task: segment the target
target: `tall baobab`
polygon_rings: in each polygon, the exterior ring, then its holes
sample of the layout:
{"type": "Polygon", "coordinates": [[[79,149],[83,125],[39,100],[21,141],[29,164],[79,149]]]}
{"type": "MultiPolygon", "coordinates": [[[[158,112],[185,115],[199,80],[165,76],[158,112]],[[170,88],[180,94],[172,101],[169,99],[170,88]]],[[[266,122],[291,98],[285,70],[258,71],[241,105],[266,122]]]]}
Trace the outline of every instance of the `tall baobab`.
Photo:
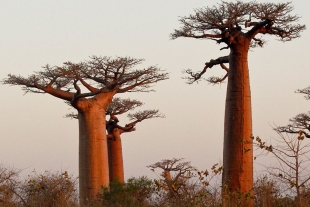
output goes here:
{"type": "Polygon", "coordinates": [[[201,72],[196,73],[191,70],[186,70],[188,82],[191,83],[198,81],[208,68],[219,65],[228,72],[224,77],[213,77],[206,79],[212,83],[219,83],[228,78],[225,112],[224,131],[224,147],[223,162],[224,166],[223,179],[223,186],[228,192],[239,191],[246,193],[251,191],[253,187],[253,149],[251,136],[252,132],[251,98],[248,65],[248,53],[249,49],[257,46],[263,46],[265,42],[259,35],[269,35],[276,36],[279,40],[284,42],[292,40],[299,37],[301,32],[305,29],[305,25],[296,24],[301,17],[291,14],[293,9],[291,2],[283,3],[259,3],[255,1],[247,2],[238,1],[230,2],[223,1],[215,6],[196,9],[194,14],[186,17],[181,17],[180,20],[182,27],[174,31],[171,35],[172,39],[183,37],[214,40],[218,44],[223,43],[226,45],[221,49],[229,49],[229,55],[212,59],[204,64],[206,65],[201,72]],[[229,67],[224,66],[225,62],[229,64],[229,67]]]}
{"type": "Polygon", "coordinates": [[[133,92],[147,92],[152,91],[150,87],[155,83],[168,78],[168,74],[164,72],[156,66],[151,66],[141,69],[135,68],[145,60],[126,57],[120,57],[114,58],[93,56],[89,60],[78,63],[66,62],[61,66],[52,66],[48,65],[44,66],[42,71],[36,72],[32,75],[25,77],[9,74],[7,78],[2,81],[3,84],[20,85],[25,92],[40,93],[46,93],[70,103],[78,112],[79,128],[79,181],[80,203],[83,204],[89,200],[93,199],[100,190],[102,186],[109,186],[108,156],[105,113],[106,115],[106,109],[112,100],[113,96],[118,93],[133,92]],[[82,92],[83,88],[87,92],[82,92]]]}
{"type": "Polygon", "coordinates": [[[107,112],[110,116],[110,118],[107,122],[106,129],[107,127],[108,139],[109,166],[110,176],[110,180],[117,180],[124,183],[124,173],[123,158],[122,149],[121,134],[128,132],[131,132],[136,130],[135,126],[138,122],[142,122],[144,120],[154,118],[159,118],[165,117],[156,110],[149,110],[139,111],[134,113],[130,113],[127,115],[131,121],[131,122],[127,124],[123,127],[118,124],[119,120],[116,116],[123,114],[140,106],[144,103],[136,100],[114,98],[111,103],[108,107],[107,112]]]}

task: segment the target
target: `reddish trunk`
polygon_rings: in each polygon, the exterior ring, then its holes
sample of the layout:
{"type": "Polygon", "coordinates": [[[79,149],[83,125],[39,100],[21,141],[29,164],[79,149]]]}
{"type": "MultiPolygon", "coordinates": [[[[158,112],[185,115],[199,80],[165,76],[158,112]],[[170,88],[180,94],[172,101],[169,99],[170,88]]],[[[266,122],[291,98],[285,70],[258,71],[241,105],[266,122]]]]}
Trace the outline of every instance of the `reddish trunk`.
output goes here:
{"type": "Polygon", "coordinates": [[[223,181],[223,186],[226,192],[232,193],[236,191],[244,193],[251,192],[253,187],[253,161],[252,130],[251,99],[248,65],[247,56],[248,55],[249,41],[245,38],[243,38],[243,42],[240,41],[239,43],[231,47],[231,52],[229,56],[229,71],[227,91],[225,113],[224,136],[224,149],[223,160],[224,164],[223,181]]]}
{"type": "Polygon", "coordinates": [[[123,163],[122,146],[120,133],[121,135],[122,131],[123,130],[116,128],[114,128],[112,133],[114,138],[108,140],[109,161],[109,169],[110,181],[117,180],[123,183],[124,183],[125,179],[124,178],[124,170],[123,163]]]}
{"type": "Polygon", "coordinates": [[[107,141],[106,130],[105,111],[107,106],[112,100],[113,93],[109,94],[100,94],[95,98],[82,100],[76,104],[78,108],[79,132],[79,181],[80,203],[84,205],[96,198],[96,196],[101,190],[102,186],[109,187],[109,174],[107,141]]]}

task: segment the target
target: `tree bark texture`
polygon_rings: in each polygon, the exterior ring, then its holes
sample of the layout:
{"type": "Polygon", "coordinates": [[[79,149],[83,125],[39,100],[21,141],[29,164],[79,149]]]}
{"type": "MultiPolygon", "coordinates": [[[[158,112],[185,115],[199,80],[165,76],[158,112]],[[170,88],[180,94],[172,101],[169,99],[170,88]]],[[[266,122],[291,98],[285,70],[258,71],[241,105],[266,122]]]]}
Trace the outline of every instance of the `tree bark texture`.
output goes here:
{"type": "Polygon", "coordinates": [[[250,41],[246,37],[242,36],[238,38],[238,42],[234,44],[230,47],[229,64],[229,70],[227,90],[225,111],[224,134],[224,139],[223,162],[224,167],[223,176],[223,183],[224,191],[231,193],[235,191],[246,193],[251,193],[253,186],[253,161],[252,128],[251,96],[250,88],[248,64],[248,53],[250,41]]]}
{"type": "Polygon", "coordinates": [[[109,171],[110,181],[117,180],[120,182],[124,183],[125,182],[124,175],[123,157],[122,153],[122,149],[121,134],[122,130],[117,128],[114,128],[113,131],[113,137],[115,138],[108,139],[108,144],[109,164],[109,171]]]}
{"type": "Polygon", "coordinates": [[[93,200],[100,191],[102,186],[109,187],[109,177],[108,154],[107,143],[106,128],[105,111],[107,106],[112,99],[112,95],[104,94],[93,99],[88,99],[88,100],[78,104],[79,136],[79,183],[80,203],[83,205],[93,200]]]}

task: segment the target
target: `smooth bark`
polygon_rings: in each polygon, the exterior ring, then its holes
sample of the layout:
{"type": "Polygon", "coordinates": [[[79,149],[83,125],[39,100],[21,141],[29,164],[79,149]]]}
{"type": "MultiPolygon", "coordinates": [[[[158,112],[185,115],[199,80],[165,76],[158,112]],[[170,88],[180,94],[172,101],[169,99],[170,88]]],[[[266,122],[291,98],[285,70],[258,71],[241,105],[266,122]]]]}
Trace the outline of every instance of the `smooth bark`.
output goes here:
{"type": "Polygon", "coordinates": [[[110,174],[109,172],[110,180],[110,181],[117,180],[120,182],[125,183],[124,174],[123,160],[122,147],[121,136],[120,136],[123,130],[116,128],[114,128],[112,134],[113,134],[113,138],[108,139],[108,143],[109,161],[109,168],[110,174]]]}
{"type": "MultiPolygon", "coordinates": [[[[79,127],[80,134],[79,137],[79,157],[80,203],[82,206],[87,205],[95,199],[102,186],[109,187],[108,155],[106,130],[104,117],[107,107],[111,102],[113,97],[116,93],[133,92],[150,92],[152,84],[159,82],[157,81],[168,79],[168,74],[165,73],[156,66],[152,66],[142,69],[135,69],[135,67],[143,62],[143,59],[138,59],[127,57],[118,57],[114,59],[106,56],[92,56],[90,60],[78,63],[65,62],[62,67],[47,65],[43,67],[44,70],[36,72],[32,75],[25,77],[18,75],[13,75],[9,74],[7,78],[2,81],[3,84],[18,85],[27,93],[47,93],[53,96],[64,100],[78,111],[79,127]],[[89,91],[83,92],[80,87],[82,85],[89,91]],[[70,90],[75,90],[75,92],[70,92],[70,90]]],[[[73,113],[72,117],[76,116],[73,113]]]]}
{"type": "Polygon", "coordinates": [[[80,201],[82,205],[86,204],[90,201],[93,200],[100,191],[102,186],[109,187],[109,174],[108,157],[106,129],[106,123],[104,115],[107,106],[112,99],[112,94],[99,94],[95,99],[83,100],[83,103],[77,103],[79,114],[78,112],[79,126],[79,183],[80,201]]]}
{"type": "Polygon", "coordinates": [[[253,160],[252,127],[251,97],[249,76],[248,63],[248,53],[250,41],[243,35],[238,35],[238,41],[230,47],[229,64],[229,69],[227,90],[225,111],[224,134],[224,139],[223,162],[224,167],[223,176],[223,186],[225,191],[232,193],[236,191],[243,193],[251,193],[253,189],[253,160]]]}

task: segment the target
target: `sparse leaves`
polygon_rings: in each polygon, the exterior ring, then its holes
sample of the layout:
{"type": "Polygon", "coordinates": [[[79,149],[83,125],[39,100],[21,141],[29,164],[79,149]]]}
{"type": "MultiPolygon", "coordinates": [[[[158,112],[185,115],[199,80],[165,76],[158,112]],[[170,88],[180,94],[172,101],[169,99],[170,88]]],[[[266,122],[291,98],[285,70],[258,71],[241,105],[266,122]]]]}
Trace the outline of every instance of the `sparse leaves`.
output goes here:
{"type": "Polygon", "coordinates": [[[300,89],[299,89],[295,92],[299,93],[307,95],[304,97],[309,100],[310,98],[310,86],[306,87],[308,88],[300,89]]]}
{"type": "Polygon", "coordinates": [[[159,110],[148,110],[140,111],[130,114],[130,112],[127,116],[133,121],[125,125],[125,127],[118,125],[119,120],[118,119],[115,115],[120,115],[125,113],[138,107],[143,105],[143,103],[137,100],[125,99],[117,98],[113,98],[112,101],[107,108],[106,114],[110,114],[110,120],[108,121],[107,122],[106,126],[108,134],[112,137],[113,131],[116,128],[121,130],[120,133],[135,131],[135,126],[137,123],[147,119],[156,118],[164,118],[163,114],[159,113],[159,110]]]}
{"type": "Polygon", "coordinates": [[[290,122],[291,123],[286,126],[276,127],[273,129],[279,132],[282,132],[294,134],[298,134],[300,139],[302,140],[304,137],[309,138],[310,138],[310,112],[306,113],[301,113],[297,115],[289,120],[290,122]]]}
{"type": "MultiPolygon", "coordinates": [[[[199,39],[208,39],[216,41],[218,44],[223,43],[226,45],[219,50],[229,49],[238,45],[238,40],[242,37],[250,40],[249,47],[253,48],[258,46],[263,47],[266,42],[261,36],[268,34],[269,35],[275,36],[281,41],[285,42],[300,37],[300,33],[305,30],[306,26],[298,23],[300,17],[297,15],[292,15],[293,7],[290,2],[284,3],[259,3],[255,1],[247,2],[238,1],[229,2],[223,1],[215,6],[195,9],[193,14],[179,19],[182,26],[171,34],[171,38],[174,39],[181,37],[187,37],[199,39]],[[260,38],[256,36],[261,35],[260,38]]],[[[197,82],[210,66],[206,65],[201,72],[196,73],[189,69],[182,71],[190,76],[183,78],[187,79],[187,83],[197,82]]],[[[227,75],[220,77],[213,77],[205,79],[210,83],[215,84],[223,82],[227,75]]]]}
{"type": "Polygon", "coordinates": [[[163,114],[159,113],[159,110],[143,110],[145,111],[140,111],[130,114],[128,114],[129,119],[132,120],[142,121],[146,119],[157,118],[165,118],[165,116],[163,114]]]}
{"type": "Polygon", "coordinates": [[[219,195],[218,188],[214,188],[213,184],[214,179],[218,178],[222,171],[224,167],[217,164],[213,165],[210,174],[208,170],[200,171],[196,168],[191,166],[189,162],[184,162],[183,159],[178,159],[174,158],[172,159],[166,159],[149,166],[148,167],[153,171],[158,168],[158,169],[163,170],[158,179],[154,181],[158,189],[164,192],[161,196],[167,199],[168,203],[174,204],[181,207],[185,203],[190,203],[190,206],[209,206],[208,203],[214,205],[215,201],[219,195]]]}
{"type": "Polygon", "coordinates": [[[281,132],[277,130],[279,137],[273,140],[277,143],[273,145],[269,144],[269,146],[258,137],[256,137],[256,141],[255,145],[260,149],[264,149],[263,150],[262,154],[267,153],[271,153],[277,160],[279,164],[278,166],[270,166],[266,167],[269,173],[284,184],[291,188],[298,198],[301,198],[302,188],[305,184],[309,184],[310,177],[309,174],[309,169],[307,169],[310,163],[310,161],[307,155],[310,151],[310,143],[303,141],[303,137],[301,132],[296,134],[297,135],[288,136],[290,133],[288,132],[281,132]],[[288,133],[286,137],[284,133],[288,133]]]}
{"type": "Polygon", "coordinates": [[[291,15],[293,8],[291,2],[283,3],[259,3],[254,1],[250,2],[244,2],[240,1],[228,2],[223,1],[216,6],[196,9],[194,14],[187,17],[183,17],[179,20],[183,27],[175,31],[171,34],[171,38],[174,39],[180,37],[205,38],[215,40],[219,43],[223,42],[230,46],[231,42],[229,38],[233,37],[234,31],[241,31],[246,35],[250,35],[251,38],[254,38],[256,34],[268,34],[278,36],[281,41],[289,41],[295,38],[299,37],[299,33],[305,29],[305,25],[295,24],[301,18],[296,15],[291,15]]]}
{"type": "Polygon", "coordinates": [[[143,105],[143,103],[137,100],[126,99],[122,99],[118,97],[114,98],[113,98],[112,102],[109,105],[106,111],[108,115],[109,114],[118,115],[123,114],[131,110],[135,109],[135,108],[143,105]]]}
{"type": "Polygon", "coordinates": [[[135,68],[145,60],[126,57],[121,57],[113,58],[109,57],[93,56],[90,60],[78,63],[65,62],[62,67],[56,66],[52,67],[48,65],[44,66],[42,71],[36,72],[32,75],[26,78],[19,75],[13,75],[9,74],[7,78],[2,81],[3,84],[16,85],[20,85],[25,92],[42,93],[48,93],[59,98],[69,101],[76,100],[80,98],[92,97],[98,94],[113,91],[117,93],[132,92],[149,92],[152,85],[153,84],[159,81],[168,79],[168,74],[156,66],[151,66],[141,69],[135,68]],[[86,92],[81,92],[80,87],[81,85],[89,91],[86,92]],[[69,92],[73,90],[74,92],[69,92]]]}

